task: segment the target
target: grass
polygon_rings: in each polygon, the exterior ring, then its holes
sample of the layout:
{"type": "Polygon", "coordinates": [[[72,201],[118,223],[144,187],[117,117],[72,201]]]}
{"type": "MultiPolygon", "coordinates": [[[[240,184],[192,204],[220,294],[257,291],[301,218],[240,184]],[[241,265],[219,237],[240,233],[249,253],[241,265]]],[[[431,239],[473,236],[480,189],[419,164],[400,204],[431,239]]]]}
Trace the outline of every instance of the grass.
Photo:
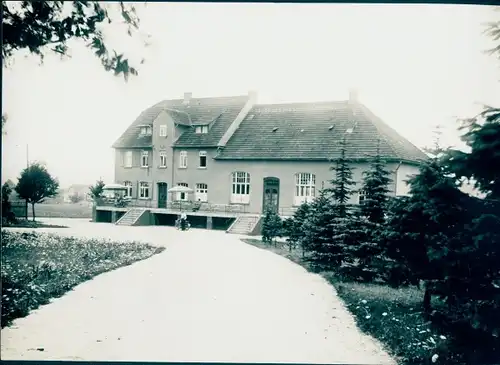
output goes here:
{"type": "MultiPolygon", "coordinates": [[[[62,203],[58,204],[52,203],[44,203],[35,205],[35,214],[36,218],[40,217],[49,218],[92,218],[92,206],[86,202],[84,203],[78,203],[74,204],[70,203],[62,203]]],[[[29,205],[28,210],[28,216],[32,218],[32,212],[31,205],[29,205]]]]}
{"type": "MultiPolygon", "coordinates": [[[[449,348],[449,336],[433,327],[431,323],[424,318],[421,306],[424,291],[413,287],[398,289],[379,284],[374,284],[347,282],[341,280],[331,272],[322,272],[321,275],[332,284],[348,310],[353,314],[360,330],[372,336],[381,342],[392,356],[397,359],[400,364],[433,364],[432,358],[437,356],[436,364],[446,364],[457,363],[456,354],[452,354],[449,348]]],[[[253,239],[241,239],[246,243],[275,253],[285,257],[309,270],[307,263],[303,260],[301,251],[297,249],[291,252],[284,244],[279,242],[275,245],[268,245],[259,240],[253,239]]],[[[437,301],[432,305],[440,305],[437,301]]]]}
{"type": "Polygon", "coordinates": [[[16,222],[3,224],[3,227],[20,228],[69,228],[68,226],[47,224],[37,221],[28,220],[24,219],[18,219],[16,222]]]}
{"type": "Polygon", "coordinates": [[[146,259],[163,251],[163,248],[141,243],[130,242],[122,243],[93,239],[80,239],[73,237],[61,237],[56,235],[34,232],[15,232],[2,230],[1,235],[2,240],[1,275],[2,280],[1,321],[2,328],[11,324],[14,319],[26,316],[30,311],[50,302],[50,300],[61,296],[77,285],[102,273],[146,259]]]}

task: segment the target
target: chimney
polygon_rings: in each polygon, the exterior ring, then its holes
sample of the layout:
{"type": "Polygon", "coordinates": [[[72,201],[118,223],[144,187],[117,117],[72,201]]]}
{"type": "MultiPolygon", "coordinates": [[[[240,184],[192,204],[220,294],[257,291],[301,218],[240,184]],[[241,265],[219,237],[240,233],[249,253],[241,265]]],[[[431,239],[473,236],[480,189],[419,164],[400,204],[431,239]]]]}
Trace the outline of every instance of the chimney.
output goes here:
{"type": "Polygon", "coordinates": [[[358,103],[358,93],[357,89],[350,89],[349,92],[349,102],[350,104],[354,104],[358,103]]]}
{"type": "Polygon", "coordinates": [[[183,104],[189,104],[192,97],[192,92],[186,92],[185,91],[184,96],[183,104]]]}
{"type": "Polygon", "coordinates": [[[253,90],[252,90],[248,92],[248,96],[249,100],[250,100],[254,103],[256,103],[257,97],[257,92],[253,90]]]}

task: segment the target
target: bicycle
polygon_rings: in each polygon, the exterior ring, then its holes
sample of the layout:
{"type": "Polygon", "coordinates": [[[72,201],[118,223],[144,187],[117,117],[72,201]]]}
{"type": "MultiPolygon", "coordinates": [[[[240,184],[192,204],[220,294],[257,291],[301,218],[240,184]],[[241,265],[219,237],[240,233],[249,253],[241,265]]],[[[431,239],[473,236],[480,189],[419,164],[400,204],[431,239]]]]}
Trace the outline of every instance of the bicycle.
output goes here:
{"type": "Polygon", "coordinates": [[[181,223],[181,219],[177,219],[175,223],[175,227],[177,230],[189,230],[191,226],[189,222],[186,219],[185,224],[185,225],[184,229],[182,228],[181,223]]]}

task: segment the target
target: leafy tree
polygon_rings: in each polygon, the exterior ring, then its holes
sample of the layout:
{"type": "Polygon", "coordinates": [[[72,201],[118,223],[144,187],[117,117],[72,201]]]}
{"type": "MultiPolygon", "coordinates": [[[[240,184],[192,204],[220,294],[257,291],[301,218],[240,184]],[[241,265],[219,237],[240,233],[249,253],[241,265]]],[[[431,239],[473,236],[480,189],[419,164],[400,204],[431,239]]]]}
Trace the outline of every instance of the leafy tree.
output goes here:
{"type": "Polygon", "coordinates": [[[262,236],[262,241],[266,243],[276,243],[276,237],[279,237],[281,235],[283,224],[281,219],[279,215],[272,209],[268,209],[263,219],[261,232],[262,236]]]}
{"type": "Polygon", "coordinates": [[[127,34],[132,37],[138,30],[140,22],[134,4],[125,2],[109,3],[97,1],[32,1],[12,2],[2,1],[3,31],[2,58],[5,65],[18,50],[25,50],[40,57],[42,62],[45,55],[50,52],[64,56],[68,56],[69,47],[67,43],[71,40],[81,40],[89,47],[101,62],[106,71],[110,71],[117,75],[123,75],[126,81],[130,75],[137,75],[137,71],[122,54],[108,48],[105,42],[102,26],[121,19],[127,27],[127,34]]]}
{"type": "Polygon", "coordinates": [[[101,178],[100,180],[97,180],[96,184],[90,187],[89,190],[89,195],[90,197],[94,202],[98,200],[102,197],[104,190],[105,183],[104,182],[101,178]]]}
{"type": "Polygon", "coordinates": [[[380,155],[380,150],[378,145],[376,155],[371,162],[370,169],[364,172],[363,184],[362,188],[365,198],[361,206],[361,214],[366,217],[370,222],[377,223],[383,223],[385,218],[386,208],[389,197],[389,184],[392,180],[389,178],[390,172],[386,169],[385,164],[380,155]]]}
{"type": "MultiPolygon", "coordinates": [[[[299,244],[304,237],[305,234],[304,229],[304,223],[309,213],[310,209],[309,203],[305,202],[298,207],[293,216],[288,220],[287,229],[287,236],[286,240],[290,251],[299,244]]],[[[304,256],[304,249],[303,254],[304,256]]]]}
{"type": "Polygon", "coordinates": [[[77,192],[76,192],[69,196],[71,202],[75,204],[83,200],[83,197],[77,192]]]}
{"type": "Polygon", "coordinates": [[[43,202],[45,198],[57,196],[59,185],[57,180],[52,177],[44,166],[38,163],[34,163],[22,171],[18,183],[15,188],[15,190],[20,197],[32,205],[32,209],[33,221],[35,221],[35,204],[43,202]]]}
{"type": "Polygon", "coordinates": [[[2,210],[1,214],[2,218],[2,224],[14,222],[16,218],[12,210],[12,206],[10,200],[10,196],[12,192],[10,185],[7,182],[3,184],[2,189],[2,210]]]}

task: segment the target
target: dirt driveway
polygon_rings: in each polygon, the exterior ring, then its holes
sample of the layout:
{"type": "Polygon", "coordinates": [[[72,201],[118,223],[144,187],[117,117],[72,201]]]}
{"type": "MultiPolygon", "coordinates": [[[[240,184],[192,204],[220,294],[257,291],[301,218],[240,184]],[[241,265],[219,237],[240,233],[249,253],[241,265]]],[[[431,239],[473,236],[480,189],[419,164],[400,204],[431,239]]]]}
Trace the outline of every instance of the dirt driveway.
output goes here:
{"type": "Polygon", "coordinates": [[[43,229],[63,234],[87,237],[104,237],[116,240],[140,240],[168,247],[164,252],[151,258],[99,276],[78,286],[72,291],[1,331],[1,359],[9,360],[161,361],[224,362],[279,362],[369,364],[393,364],[394,362],[371,337],[361,334],[352,317],[342,305],[333,288],[319,276],[307,273],[303,268],[281,257],[241,242],[237,236],[215,231],[195,230],[181,232],[169,227],[121,227],[109,224],[90,223],[86,220],[41,219],[49,223],[71,225],[70,229],[43,229]]]}

